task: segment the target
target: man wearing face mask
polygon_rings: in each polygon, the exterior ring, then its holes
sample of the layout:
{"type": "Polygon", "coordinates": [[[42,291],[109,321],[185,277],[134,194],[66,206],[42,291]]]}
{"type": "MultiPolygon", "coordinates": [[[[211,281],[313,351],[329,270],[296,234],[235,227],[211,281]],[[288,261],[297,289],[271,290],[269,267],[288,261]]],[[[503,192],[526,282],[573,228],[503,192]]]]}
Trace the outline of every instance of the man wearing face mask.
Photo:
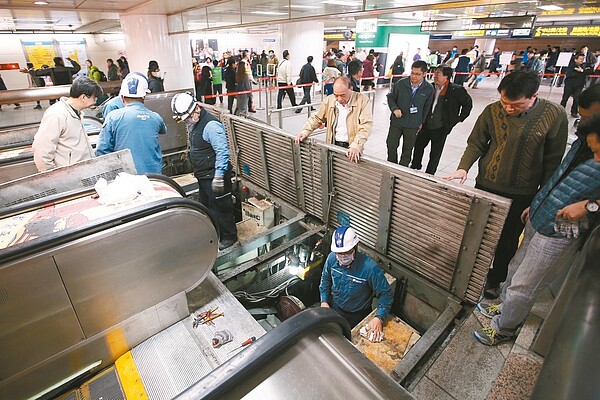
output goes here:
{"type": "Polygon", "coordinates": [[[189,136],[190,150],[190,158],[199,186],[199,201],[213,212],[219,225],[220,235],[219,249],[222,250],[231,246],[237,241],[237,232],[233,208],[231,176],[232,167],[229,160],[230,156],[228,144],[224,126],[213,116],[200,106],[192,93],[178,93],[173,97],[171,105],[175,120],[185,122],[189,136]]]}
{"type": "Polygon", "coordinates": [[[320,289],[321,306],[333,309],[346,319],[351,327],[355,326],[371,312],[371,302],[373,297],[378,298],[378,306],[374,317],[369,323],[367,337],[373,333],[373,341],[381,341],[384,321],[389,313],[393,300],[393,294],[390,286],[382,270],[372,259],[357,250],[359,239],[353,228],[346,226],[342,226],[336,229],[332,237],[331,251],[324,266],[319,289],[320,289]]]}

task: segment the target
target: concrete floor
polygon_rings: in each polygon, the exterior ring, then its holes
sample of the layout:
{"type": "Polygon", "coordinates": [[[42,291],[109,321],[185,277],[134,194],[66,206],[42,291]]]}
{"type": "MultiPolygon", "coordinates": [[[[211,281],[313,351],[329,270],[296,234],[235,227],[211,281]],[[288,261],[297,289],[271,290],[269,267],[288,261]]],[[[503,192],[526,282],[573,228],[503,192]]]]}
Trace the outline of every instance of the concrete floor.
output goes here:
{"type": "MultiPolygon", "coordinates": [[[[489,323],[488,319],[475,312],[468,314],[456,327],[443,348],[408,388],[417,400],[430,400],[509,399],[513,400],[528,399],[543,360],[529,349],[553,301],[549,291],[540,300],[530,315],[516,340],[493,347],[487,347],[480,344],[472,337],[472,332],[489,323]]],[[[466,145],[466,140],[478,116],[486,105],[498,99],[497,86],[499,79],[495,77],[488,77],[481,82],[478,89],[467,89],[474,101],[473,111],[466,121],[456,126],[448,138],[436,176],[444,176],[454,172],[466,145]]],[[[375,88],[374,99],[374,127],[365,148],[365,155],[382,160],[386,160],[387,152],[385,143],[389,125],[389,110],[386,103],[386,96],[389,86],[375,88]]],[[[0,115],[0,128],[39,121],[48,106],[47,102],[42,102],[43,110],[34,110],[35,103],[23,103],[21,110],[14,110],[14,105],[3,105],[0,115]]],[[[300,115],[290,110],[283,112],[283,130],[294,134],[300,131],[307,117],[306,108],[300,115]]],[[[550,89],[549,82],[543,82],[540,91],[540,96],[558,103],[563,89],[550,89]]],[[[259,111],[251,116],[266,121],[265,94],[261,93],[261,99],[255,94],[255,103],[259,111]]],[[[478,165],[474,165],[469,172],[469,178],[465,184],[473,187],[478,165]]],[[[573,139],[573,118],[569,116],[570,128],[570,143],[573,139]]],[[[323,133],[311,136],[316,140],[324,140],[323,133]]],[[[427,163],[429,149],[426,149],[423,165],[427,163]]],[[[276,100],[276,91],[271,91],[271,99],[276,100]]],[[[273,114],[273,125],[277,124],[277,114],[273,114]]],[[[285,98],[283,106],[290,106],[289,100],[285,98]]],[[[318,94],[315,103],[321,98],[318,94]]]]}

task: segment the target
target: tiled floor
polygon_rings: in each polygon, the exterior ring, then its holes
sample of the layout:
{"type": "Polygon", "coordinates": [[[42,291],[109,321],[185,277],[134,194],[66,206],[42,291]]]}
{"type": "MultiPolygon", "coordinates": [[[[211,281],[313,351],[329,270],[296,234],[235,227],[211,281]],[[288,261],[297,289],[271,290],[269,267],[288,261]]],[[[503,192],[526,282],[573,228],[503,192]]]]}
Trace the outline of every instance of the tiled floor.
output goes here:
{"type": "MultiPolygon", "coordinates": [[[[413,395],[419,400],[472,400],[528,399],[542,361],[539,357],[528,350],[544,318],[543,312],[552,302],[551,296],[547,293],[535,307],[537,316],[531,313],[516,341],[504,343],[496,347],[483,346],[473,339],[472,332],[488,324],[489,320],[475,312],[467,316],[456,329],[452,338],[418,381],[411,385],[413,395]]],[[[467,89],[474,101],[474,108],[469,118],[463,123],[456,126],[448,139],[436,176],[444,176],[454,171],[463,153],[467,138],[479,114],[487,104],[498,99],[496,88],[499,78],[489,77],[480,82],[479,89],[467,89]]],[[[387,86],[375,89],[374,114],[374,128],[364,150],[366,156],[383,160],[387,158],[386,141],[390,112],[386,104],[387,86]]],[[[43,110],[33,110],[34,103],[25,103],[20,110],[15,110],[13,105],[4,105],[0,114],[0,128],[39,121],[48,104],[44,101],[43,110]]],[[[283,130],[295,134],[300,131],[307,117],[305,111],[301,114],[296,114],[291,111],[284,111],[283,130]]],[[[539,96],[558,102],[563,89],[550,89],[547,84],[542,84],[539,96]]],[[[260,101],[255,94],[255,103],[259,110],[253,117],[266,121],[264,93],[260,101]]],[[[472,186],[477,172],[477,165],[471,168],[466,184],[472,186]]],[[[323,140],[324,135],[313,135],[314,140],[323,140]]],[[[427,163],[429,150],[426,149],[423,165],[427,163]]],[[[277,114],[272,114],[273,124],[277,124],[277,114]]],[[[572,141],[573,119],[569,118],[572,141]]],[[[272,91],[272,100],[276,99],[276,92],[272,91]]],[[[285,99],[284,107],[289,106],[289,100],[285,99]]]]}

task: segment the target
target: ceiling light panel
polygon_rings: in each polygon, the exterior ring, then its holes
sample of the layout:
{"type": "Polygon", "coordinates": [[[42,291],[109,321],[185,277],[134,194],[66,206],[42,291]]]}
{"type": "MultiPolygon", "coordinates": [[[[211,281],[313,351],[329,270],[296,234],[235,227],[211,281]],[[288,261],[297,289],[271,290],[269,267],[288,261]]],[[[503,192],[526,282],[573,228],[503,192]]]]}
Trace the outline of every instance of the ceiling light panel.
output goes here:
{"type": "Polygon", "coordinates": [[[240,1],[229,1],[227,2],[213,5],[206,7],[206,11],[208,18],[208,28],[224,27],[234,25],[238,25],[242,23],[240,11],[240,1]]]}

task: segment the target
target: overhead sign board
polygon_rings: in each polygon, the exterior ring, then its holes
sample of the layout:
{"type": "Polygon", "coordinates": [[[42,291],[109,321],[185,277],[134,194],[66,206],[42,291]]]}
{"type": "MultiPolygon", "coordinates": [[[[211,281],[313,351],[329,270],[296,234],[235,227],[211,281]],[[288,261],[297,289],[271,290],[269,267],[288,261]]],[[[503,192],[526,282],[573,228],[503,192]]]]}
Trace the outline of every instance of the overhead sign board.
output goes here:
{"type": "Polygon", "coordinates": [[[590,26],[559,26],[537,27],[535,30],[534,37],[580,37],[585,36],[589,37],[600,36],[600,25],[594,25],[590,26]]]}
{"type": "Polygon", "coordinates": [[[478,30],[513,29],[529,29],[533,28],[536,17],[535,15],[527,15],[525,16],[469,19],[437,20],[423,21],[421,24],[421,32],[442,32],[455,31],[478,30]]]}
{"type": "Polygon", "coordinates": [[[377,31],[377,18],[373,18],[375,19],[360,19],[356,20],[356,32],[361,33],[376,33],[377,31]]]}

